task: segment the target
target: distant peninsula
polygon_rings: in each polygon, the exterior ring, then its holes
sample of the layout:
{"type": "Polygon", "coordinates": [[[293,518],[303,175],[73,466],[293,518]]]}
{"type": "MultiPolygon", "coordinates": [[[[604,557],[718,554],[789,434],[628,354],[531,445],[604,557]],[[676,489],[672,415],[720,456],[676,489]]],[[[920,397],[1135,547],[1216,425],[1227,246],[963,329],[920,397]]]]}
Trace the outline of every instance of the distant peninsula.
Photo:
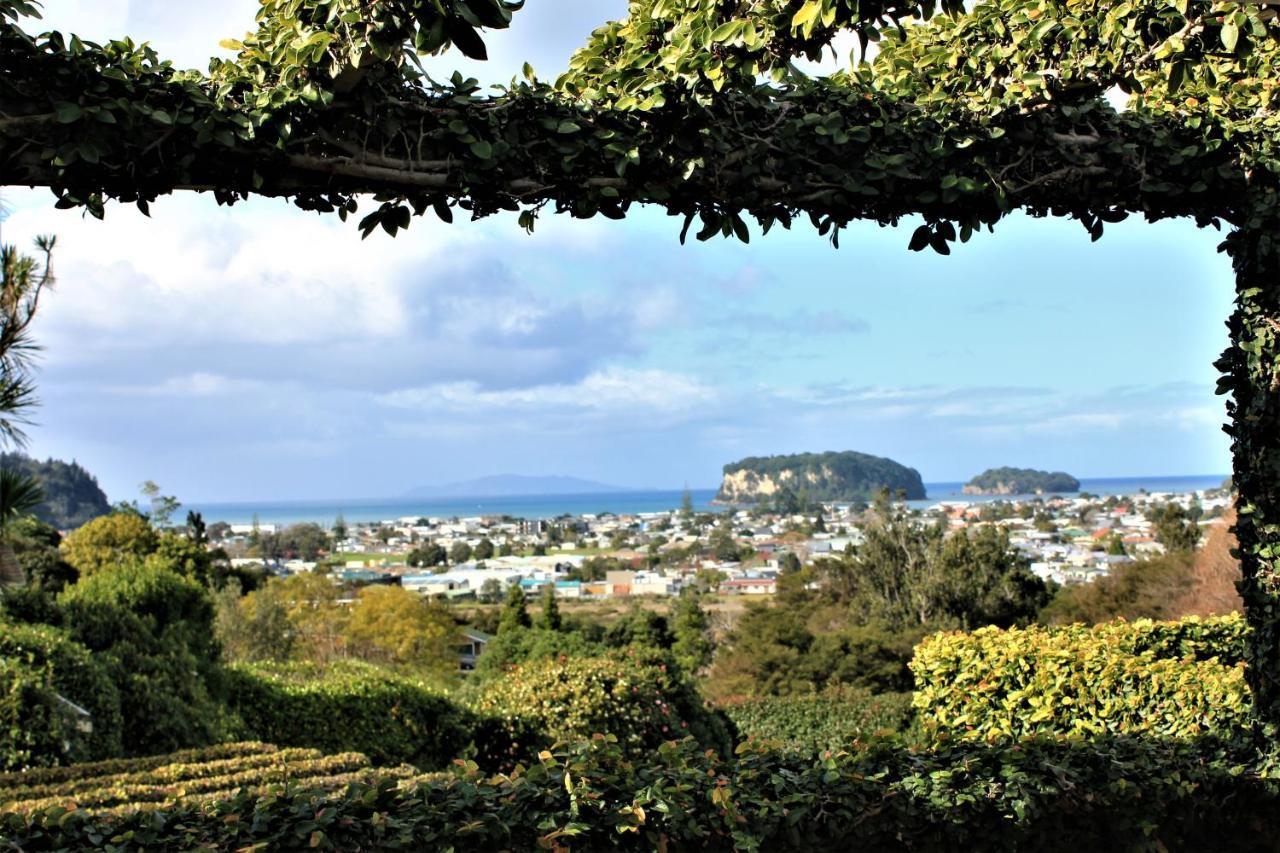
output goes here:
{"type": "Polygon", "coordinates": [[[1078,492],[1081,484],[1076,478],[1063,472],[1049,472],[1040,470],[1004,467],[987,470],[970,480],[963,488],[962,493],[968,495],[1009,495],[1078,492]]]}
{"type": "Polygon", "coordinates": [[[413,489],[406,493],[405,497],[418,498],[497,497],[586,494],[602,494],[626,492],[630,489],[569,476],[533,476],[509,474],[500,474],[435,486],[424,486],[413,489]]]}
{"type": "Polygon", "coordinates": [[[844,451],[745,458],[724,466],[722,483],[715,500],[724,503],[755,503],[772,499],[785,489],[814,501],[844,501],[869,500],[885,488],[892,493],[905,492],[907,499],[925,499],[926,493],[920,474],[915,470],[890,459],[852,451],[844,451]]]}

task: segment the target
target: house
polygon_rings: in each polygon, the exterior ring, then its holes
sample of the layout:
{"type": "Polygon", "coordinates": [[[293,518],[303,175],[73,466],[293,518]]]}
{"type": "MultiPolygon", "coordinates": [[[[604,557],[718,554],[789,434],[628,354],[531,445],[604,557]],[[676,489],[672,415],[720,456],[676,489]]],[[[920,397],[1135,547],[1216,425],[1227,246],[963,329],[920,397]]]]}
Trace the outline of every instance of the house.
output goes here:
{"type": "Polygon", "coordinates": [[[752,578],[739,578],[722,581],[719,585],[719,592],[733,594],[760,595],[776,593],[777,586],[775,578],[754,577],[752,578]]]}
{"type": "Polygon", "coordinates": [[[458,647],[459,659],[459,670],[464,671],[470,671],[474,670],[477,659],[483,652],[488,643],[494,638],[490,635],[474,629],[466,628],[459,632],[460,642],[458,647]]]}

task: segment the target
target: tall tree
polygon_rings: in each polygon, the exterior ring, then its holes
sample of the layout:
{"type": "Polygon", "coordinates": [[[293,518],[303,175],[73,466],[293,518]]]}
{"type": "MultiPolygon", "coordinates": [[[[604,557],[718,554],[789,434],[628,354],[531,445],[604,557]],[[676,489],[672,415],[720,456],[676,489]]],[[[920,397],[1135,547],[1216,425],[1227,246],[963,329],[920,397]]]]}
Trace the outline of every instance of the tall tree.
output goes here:
{"type": "Polygon", "coordinates": [[[554,581],[548,581],[544,586],[542,594],[541,608],[538,619],[537,627],[553,631],[561,631],[563,623],[557,600],[554,581]]]}
{"type": "Polygon", "coordinates": [[[527,600],[519,580],[514,580],[509,586],[499,623],[498,634],[511,633],[531,627],[532,623],[527,610],[527,600]]]}
{"type": "Polygon", "coordinates": [[[685,590],[675,602],[671,621],[673,637],[672,653],[687,673],[695,674],[710,664],[714,648],[709,635],[709,626],[707,616],[701,605],[700,598],[693,590],[685,590]]]}

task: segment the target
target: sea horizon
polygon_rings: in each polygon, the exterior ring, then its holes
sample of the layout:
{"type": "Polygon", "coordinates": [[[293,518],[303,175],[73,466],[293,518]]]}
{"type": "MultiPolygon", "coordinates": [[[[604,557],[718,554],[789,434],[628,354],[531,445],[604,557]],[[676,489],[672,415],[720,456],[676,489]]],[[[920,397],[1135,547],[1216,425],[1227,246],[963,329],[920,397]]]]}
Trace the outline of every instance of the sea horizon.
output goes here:
{"type": "MultiPolygon", "coordinates": [[[[189,510],[201,513],[206,523],[248,524],[256,517],[259,523],[280,525],[307,522],[330,525],[339,514],[349,523],[388,521],[415,516],[441,518],[505,515],[519,518],[542,519],[568,514],[574,516],[607,513],[622,515],[671,510],[680,507],[685,489],[637,490],[580,494],[475,496],[440,498],[341,498],[220,502],[206,501],[183,504],[174,518],[180,518],[189,510]]],[[[1140,491],[1185,493],[1218,487],[1229,474],[1080,478],[1081,492],[1102,495],[1131,494],[1140,491]]],[[[1031,495],[984,496],[962,495],[963,481],[925,483],[926,499],[907,502],[918,509],[944,501],[962,501],[974,503],[1035,497],[1031,495]]],[[[711,505],[718,489],[710,488],[688,490],[695,509],[703,511],[723,511],[725,506],[711,505]]]]}

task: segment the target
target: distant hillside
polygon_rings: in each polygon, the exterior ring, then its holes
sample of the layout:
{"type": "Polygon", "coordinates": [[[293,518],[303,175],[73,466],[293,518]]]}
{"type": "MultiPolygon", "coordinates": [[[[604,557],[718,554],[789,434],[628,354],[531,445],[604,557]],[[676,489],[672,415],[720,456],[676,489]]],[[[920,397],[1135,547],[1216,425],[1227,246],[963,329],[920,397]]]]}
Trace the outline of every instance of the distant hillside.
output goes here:
{"type": "Polygon", "coordinates": [[[784,488],[818,501],[869,500],[884,488],[893,493],[904,490],[908,499],[924,499],[926,494],[919,472],[889,459],[851,451],[746,458],[723,467],[724,477],[716,499],[734,503],[756,502],[770,498],[784,488]]]}
{"type": "Polygon", "coordinates": [[[1002,467],[988,470],[973,478],[963,489],[963,494],[1000,495],[1035,494],[1077,492],[1080,488],[1079,480],[1063,472],[1048,472],[1039,470],[1002,467]]]}
{"type": "Polygon", "coordinates": [[[52,459],[38,461],[19,453],[2,453],[0,457],[0,468],[22,471],[38,479],[44,491],[46,501],[34,512],[37,517],[61,530],[73,529],[92,519],[110,512],[110,504],[95,477],[77,463],[68,463],[52,459]]]}
{"type": "Polygon", "coordinates": [[[418,498],[485,497],[504,497],[508,496],[585,494],[625,492],[629,489],[569,476],[532,476],[506,474],[489,476],[437,486],[422,486],[409,491],[405,496],[418,498]]]}

